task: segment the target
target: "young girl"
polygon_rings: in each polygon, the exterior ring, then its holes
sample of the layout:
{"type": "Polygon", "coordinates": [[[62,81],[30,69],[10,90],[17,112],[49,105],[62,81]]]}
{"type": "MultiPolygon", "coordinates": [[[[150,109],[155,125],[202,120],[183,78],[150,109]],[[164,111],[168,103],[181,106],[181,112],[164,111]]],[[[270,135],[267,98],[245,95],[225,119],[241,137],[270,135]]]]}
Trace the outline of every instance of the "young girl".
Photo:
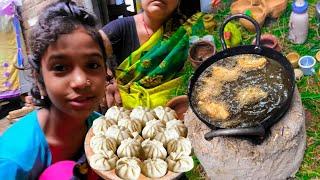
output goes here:
{"type": "Polygon", "coordinates": [[[93,112],[104,95],[105,76],[106,72],[105,57],[103,42],[96,28],[95,18],[83,9],[77,6],[74,2],[66,1],[60,1],[47,7],[40,16],[37,24],[33,27],[29,41],[33,56],[30,62],[34,71],[36,85],[32,92],[33,96],[41,102],[43,102],[44,107],[34,111],[27,115],[7,130],[0,138],[0,179],[35,179],[50,165],[56,162],[64,160],[78,160],[83,154],[83,145],[86,134],[93,120],[100,115],[93,112]]]}

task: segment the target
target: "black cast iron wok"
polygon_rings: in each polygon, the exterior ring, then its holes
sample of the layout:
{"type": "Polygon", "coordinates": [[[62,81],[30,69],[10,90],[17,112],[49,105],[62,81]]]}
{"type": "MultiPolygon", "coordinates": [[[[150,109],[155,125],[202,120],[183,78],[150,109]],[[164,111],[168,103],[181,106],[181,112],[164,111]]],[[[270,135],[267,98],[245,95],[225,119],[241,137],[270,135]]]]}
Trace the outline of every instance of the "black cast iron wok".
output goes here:
{"type": "Polygon", "coordinates": [[[219,136],[257,136],[264,137],[266,129],[271,127],[274,123],[278,122],[281,117],[285,114],[288,109],[290,105],[294,90],[294,72],[292,67],[289,61],[280,53],[268,47],[260,46],[260,37],[261,33],[260,28],[257,22],[252,18],[243,14],[236,14],[228,17],[223,23],[219,31],[220,39],[222,44],[223,50],[202,63],[195,71],[193,75],[190,80],[188,90],[189,103],[192,110],[199,119],[206,124],[209,128],[213,130],[205,134],[205,139],[210,140],[214,137],[219,136]],[[239,126],[231,128],[221,128],[220,126],[204,117],[196,108],[193,102],[192,95],[194,92],[195,85],[199,77],[209,66],[218,61],[228,57],[243,54],[254,54],[263,56],[274,60],[278,62],[284,69],[287,74],[289,86],[287,98],[280,104],[280,108],[276,109],[274,113],[263,118],[256,124],[254,126],[246,127],[239,126]],[[256,45],[245,45],[227,49],[223,34],[224,28],[228,22],[237,18],[244,18],[252,22],[256,29],[256,45]]]}

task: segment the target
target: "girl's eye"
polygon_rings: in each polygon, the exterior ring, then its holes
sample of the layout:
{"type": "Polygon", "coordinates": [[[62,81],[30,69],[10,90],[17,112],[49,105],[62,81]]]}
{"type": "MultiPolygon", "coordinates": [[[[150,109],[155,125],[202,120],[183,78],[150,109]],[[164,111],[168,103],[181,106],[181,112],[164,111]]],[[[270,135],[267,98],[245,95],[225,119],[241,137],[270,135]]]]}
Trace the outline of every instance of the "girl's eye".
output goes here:
{"type": "Polygon", "coordinates": [[[88,66],[88,68],[93,69],[97,69],[101,67],[101,65],[97,63],[89,63],[88,66]]]}
{"type": "Polygon", "coordinates": [[[56,71],[61,72],[66,71],[66,66],[64,65],[58,64],[53,66],[53,70],[56,71]]]}

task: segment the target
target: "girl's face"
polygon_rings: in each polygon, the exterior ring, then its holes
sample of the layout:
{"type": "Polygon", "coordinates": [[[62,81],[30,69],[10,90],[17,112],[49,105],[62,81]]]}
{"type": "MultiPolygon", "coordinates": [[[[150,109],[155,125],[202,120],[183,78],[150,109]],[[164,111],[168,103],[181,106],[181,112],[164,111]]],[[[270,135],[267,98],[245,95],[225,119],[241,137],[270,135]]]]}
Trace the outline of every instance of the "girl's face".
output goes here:
{"type": "Polygon", "coordinates": [[[150,15],[155,16],[159,16],[157,17],[161,18],[165,17],[165,19],[169,17],[177,7],[179,2],[179,0],[143,0],[141,2],[142,4],[142,8],[144,11],[150,15]]]}
{"type": "Polygon", "coordinates": [[[72,117],[85,118],[96,108],[104,94],[105,76],[106,72],[102,53],[97,42],[94,41],[90,35],[89,36],[84,28],[79,28],[69,34],[61,35],[60,36],[55,43],[50,44],[47,50],[41,60],[41,72],[44,80],[45,90],[52,103],[51,108],[53,108],[72,117]]]}

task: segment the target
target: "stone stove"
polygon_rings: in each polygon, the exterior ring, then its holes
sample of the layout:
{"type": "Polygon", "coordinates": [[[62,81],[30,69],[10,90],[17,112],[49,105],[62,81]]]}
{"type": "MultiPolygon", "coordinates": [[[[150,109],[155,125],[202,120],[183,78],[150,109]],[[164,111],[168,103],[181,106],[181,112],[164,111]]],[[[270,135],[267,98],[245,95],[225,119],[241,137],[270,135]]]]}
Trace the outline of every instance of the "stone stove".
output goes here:
{"type": "Polygon", "coordinates": [[[184,117],[185,123],[188,128],[188,138],[191,140],[194,152],[200,161],[207,175],[211,179],[285,179],[293,176],[298,170],[302,161],[306,144],[305,118],[304,113],[304,109],[302,105],[298,89],[296,88],[292,98],[291,106],[287,112],[278,123],[274,124],[270,129],[268,135],[260,144],[256,144],[249,140],[235,137],[215,137],[210,141],[204,140],[204,135],[211,130],[197,118],[190,108],[189,108],[184,117]]]}

